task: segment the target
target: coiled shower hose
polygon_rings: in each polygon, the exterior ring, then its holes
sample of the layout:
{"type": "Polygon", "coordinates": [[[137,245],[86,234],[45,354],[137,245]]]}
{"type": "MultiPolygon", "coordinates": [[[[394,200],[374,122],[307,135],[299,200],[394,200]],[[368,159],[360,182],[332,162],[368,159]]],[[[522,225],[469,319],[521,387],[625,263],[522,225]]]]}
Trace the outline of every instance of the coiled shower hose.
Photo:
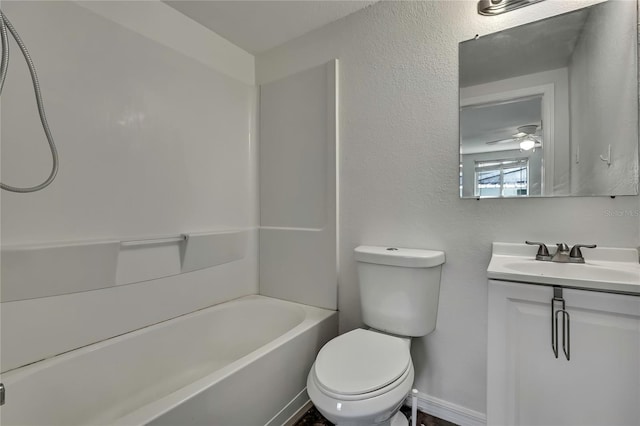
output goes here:
{"type": "Polygon", "coordinates": [[[52,157],[53,163],[51,172],[48,178],[42,183],[38,185],[30,187],[16,187],[0,183],[0,188],[9,191],[19,193],[28,193],[38,191],[48,186],[56,177],[58,170],[58,155],[56,147],[48,125],[43,104],[39,82],[37,76],[35,67],[26,46],[19,36],[17,32],[4,13],[0,10],[0,34],[2,49],[2,54],[0,62],[0,95],[1,95],[5,80],[9,63],[9,49],[8,30],[11,34],[20,48],[27,64],[30,72],[34,90],[41,123],[49,145],[52,157]]]}

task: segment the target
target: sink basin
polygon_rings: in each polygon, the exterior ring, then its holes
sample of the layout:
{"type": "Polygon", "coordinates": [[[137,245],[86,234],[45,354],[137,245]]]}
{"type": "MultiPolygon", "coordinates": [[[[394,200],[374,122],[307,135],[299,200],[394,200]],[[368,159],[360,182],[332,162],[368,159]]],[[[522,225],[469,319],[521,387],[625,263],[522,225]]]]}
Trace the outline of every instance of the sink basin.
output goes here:
{"type": "Polygon", "coordinates": [[[517,273],[532,274],[544,276],[563,278],[570,278],[583,280],[616,282],[629,282],[634,283],[640,281],[640,271],[630,271],[621,269],[620,265],[601,266],[587,263],[583,264],[575,264],[547,262],[533,260],[531,261],[524,261],[508,262],[504,264],[504,267],[517,273]]]}
{"type": "Polygon", "coordinates": [[[487,272],[490,279],[588,289],[611,292],[640,294],[640,264],[638,260],[638,250],[631,249],[598,248],[584,252],[585,260],[584,264],[559,263],[547,261],[535,261],[536,248],[532,248],[523,244],[501,243],[493,243],[493,254],[487,272]]]}

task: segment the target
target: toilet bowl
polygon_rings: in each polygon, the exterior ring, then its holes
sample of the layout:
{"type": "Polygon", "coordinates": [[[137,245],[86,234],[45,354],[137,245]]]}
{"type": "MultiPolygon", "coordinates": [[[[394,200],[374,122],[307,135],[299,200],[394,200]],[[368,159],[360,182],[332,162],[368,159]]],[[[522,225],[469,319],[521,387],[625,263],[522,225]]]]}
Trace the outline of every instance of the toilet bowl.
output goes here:
{"type": "Polygon", "coordinates": [[[321,349],[307,379],[307,390],[317,409],[329,420],[338,425],[407,425],[406,418],[400,414],[393,422],[394,416],[402,405],[413,384],[414,370],[409,350],[410,339],[387,335],[373,330],[356,329],[334,339],[321,349]]]}
{"type": "Polygon", "coordinates": [[[445,260],[444,253],[440,251],[363,246],[355,249],[355,255],[357,259],[363,321],[373,329],[357,329],[341,335],[328,342],[319,352],[307,378],[307,390],[310,398],[320,413],[337,426],[357,426],[372,425],[406,426],[409,422],[399,411],[413,385],[414,369],[410,353],[411,337],[427,335],[435,329],[440,281],[440,269],[445,260]]]}

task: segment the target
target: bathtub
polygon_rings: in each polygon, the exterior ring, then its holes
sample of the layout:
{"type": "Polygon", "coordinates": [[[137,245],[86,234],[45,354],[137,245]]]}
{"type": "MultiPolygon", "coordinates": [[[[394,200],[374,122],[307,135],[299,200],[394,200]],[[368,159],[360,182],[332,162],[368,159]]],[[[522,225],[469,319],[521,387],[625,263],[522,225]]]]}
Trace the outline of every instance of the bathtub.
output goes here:
{"type": "Polygon", "coordinates": [[[247,296],[157,324],[94,344],[2,374],[2,380],[6,389],[6,404],[0,408],[1,425],[217,425],[224,426],[279,425],[307,402],[305,387],[307,374],[319,349],[337,334],[337,312],[260,296],[247,296]]]}

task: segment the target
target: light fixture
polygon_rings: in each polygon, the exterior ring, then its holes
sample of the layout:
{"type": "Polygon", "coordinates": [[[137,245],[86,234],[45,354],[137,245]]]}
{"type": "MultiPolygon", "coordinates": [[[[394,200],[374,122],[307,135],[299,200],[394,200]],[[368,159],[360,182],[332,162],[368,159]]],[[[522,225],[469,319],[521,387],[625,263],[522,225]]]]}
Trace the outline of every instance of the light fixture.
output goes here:
{"type": "Polygon", "coordinates": [[[533,150],[535,153],[535,149],[542,147],[541,138],[535,134],[537,132],[538,126],[536,125],[525,125],[517,128],[518,131],[519,132],[513,135],[514,141],[519,143],[520,151],[526,151],[533,150]]]}
{"type": "Polygon", "coordinates": [[[525,125],[517,127],[517,132],[507,139],[503,138],[486,142],[487,145],[509,144],[518,143],[521,151],[527,151],[532,149],[541,148],[542,146],[542,138],[536,134],[539,128],[538,125],[532,124],[530,125],[525,125]]]}
{"type": "Polygon", "coordinates": [[[513,136],[516,137],[520,137],[528,135],[531,135],[536,133],[538,129],[538,126],[534,124],[530,124],[532,125],[526,125],[520,126],[517,128],[518,132],[518,134],[513,136]],[[516,136],[518,135],[523,135],[521,136],[516,136]]]}
{"type": "Polygon", "coordinates": [[[527,151],[533,149],[535,149],[536,143],[533,139],[528,138],[524,138],[520,143],[519,145],[521,150],[523,151],[527,151]]]}
{"type": "Polygon", "coordinates": [[[493,16],[507,12],[539,2],[544,0],[481,0],[478,2],[477,9],[478,13],[485,16],[493,16]]]}

